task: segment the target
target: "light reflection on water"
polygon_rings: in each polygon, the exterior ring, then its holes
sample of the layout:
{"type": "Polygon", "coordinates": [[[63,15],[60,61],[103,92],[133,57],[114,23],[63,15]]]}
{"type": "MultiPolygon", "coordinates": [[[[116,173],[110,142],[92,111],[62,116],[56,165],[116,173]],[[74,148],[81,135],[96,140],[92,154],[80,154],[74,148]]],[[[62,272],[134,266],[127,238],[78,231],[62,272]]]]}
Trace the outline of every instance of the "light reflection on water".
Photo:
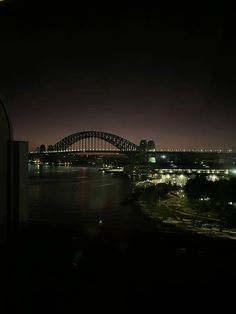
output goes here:
{"type": "Polygon", "coordinates": [[[121,202],[125,200],[130,195],[131,189],[130,183],[122,178],[100,172],[97,168],[77,167],[51,167],[49,166],[37,168],[33,165],[29,167],[29,201],[30,217],[32,220],[49,221],[60,221],[76,223],[76,220],[81,218],[81,215],[85,215],[88,217],[97,217],[102,214],[112,215],[119,209],[121,202]]]}

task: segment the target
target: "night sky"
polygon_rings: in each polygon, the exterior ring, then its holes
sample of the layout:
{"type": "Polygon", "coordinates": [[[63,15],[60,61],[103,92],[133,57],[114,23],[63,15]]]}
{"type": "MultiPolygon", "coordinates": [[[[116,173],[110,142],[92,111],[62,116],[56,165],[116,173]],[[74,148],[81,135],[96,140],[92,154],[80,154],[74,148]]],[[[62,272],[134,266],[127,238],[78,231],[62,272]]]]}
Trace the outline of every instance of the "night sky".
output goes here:
{"type": "Polygon", "coordinates": [[[235,84],[236,56],[235,17],[233,8],[221,5],[212,7],[204,5],[193,8],[179,5],[174,7],[168,6],[151,7],[142,5],[133,7],[122,6],[119,2],[111,7],[95,6],[72,6],[68,0],[61,5],[56,2],[49,7],[47,1],[10,1],[0,2],[0,51],[1,63],[0,93],[7,107],[13,126],[15,140],[28,140],[32,150],[41,144],[54,144],[62,138],[72,133],[87,130],[105,131],[119,135],[137,143],[143,138],[155,140],[157,148],[229,148],[236,146],[235,131],[236,108],[235,104],[236,96],[235,84]]]}

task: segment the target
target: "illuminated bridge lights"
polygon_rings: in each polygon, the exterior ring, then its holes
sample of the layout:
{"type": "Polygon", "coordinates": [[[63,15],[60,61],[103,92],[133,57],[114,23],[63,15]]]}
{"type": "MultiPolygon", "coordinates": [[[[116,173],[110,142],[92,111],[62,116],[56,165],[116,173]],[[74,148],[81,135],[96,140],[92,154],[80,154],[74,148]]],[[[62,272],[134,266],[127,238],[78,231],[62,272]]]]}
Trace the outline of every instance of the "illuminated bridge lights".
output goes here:
{"type": "Polygon", "coordinates": [[[190,148],[179,148],[181,149],[175,148],[169,148],[163,149],[165,148],[159,148],[158,151],[163,152],[178,152],[195,153],[231,153],[234,151],[231,149],[211,149],[195,148],[196,149],[190,148]]]}

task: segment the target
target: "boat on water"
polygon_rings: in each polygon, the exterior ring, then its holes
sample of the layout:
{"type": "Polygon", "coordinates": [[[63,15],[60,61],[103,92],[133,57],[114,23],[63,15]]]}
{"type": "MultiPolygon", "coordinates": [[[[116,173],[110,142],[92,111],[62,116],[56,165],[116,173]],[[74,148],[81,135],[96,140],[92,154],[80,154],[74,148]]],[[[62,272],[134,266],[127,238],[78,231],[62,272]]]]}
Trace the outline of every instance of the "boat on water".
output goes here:
{"type": "Polygon", "coordinates": [[[102,171],[108,173],[117,173],[124,172],[124,167],[104,167],[100,168],[97,170],[102,171]]]}
{"type": "Polygon", "coordinates": [[[106,167],[102,167],[97,170],[99,171],[104,171],[104,173],[107,168],[106,167]]]}
{"type": "Polygon", "coordinates": [[[124,171],[124,167],[116,167],[114,168],[110,168],[105,170],[105,172],[112,173],[119,172],[123,172],[124,171]]]}

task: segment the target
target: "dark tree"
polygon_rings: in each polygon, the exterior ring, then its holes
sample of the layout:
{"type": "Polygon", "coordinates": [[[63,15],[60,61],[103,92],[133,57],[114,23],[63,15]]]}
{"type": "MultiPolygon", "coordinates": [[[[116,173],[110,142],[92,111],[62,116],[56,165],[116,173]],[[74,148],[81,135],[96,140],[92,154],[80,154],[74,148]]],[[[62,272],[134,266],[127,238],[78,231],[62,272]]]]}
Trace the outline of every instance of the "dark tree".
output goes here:
{"type": "Polygon", "coordinates": [[[199,200],[200,198],[209,197],[210,197],[211,186],[211,182],[208,181],[205,177],[201,176],[188,180],[185,187],[185,192],[189,200],[199,200]]]}
{"type": "Polygon", "coordinates": [[[151,205],[155,205],[158,201],[161,198],[165,196],[169,192],[169,188],[167,184],[163,183],[160,183],[155,186],[151,186],[142,191],[139,199],[147,202],[151,205]]]}
{"type": "Polygon", "coordinates": [[[213,203],[218,203],[222,206],[225,206],[229,200],[229,184],[228,180],[218,180],[220,181],[212,182],[210,194],[210,197],[213,203]]]}
{"type": "Polygon", "coordinates": [[[165,183],[160,183],[156,185],[156,189],[158,196],[162,197],[166,196],[169,191],[169,188],[167,184],[165,183]]]}
{"type": "Polygon", "coordinates": [[[231,178],[228,184],[228,195],[229,201],[236,202],[236,178],[231,178]]]}
{"type": "Polygon", "coordinates": [[[43,144],[41,145],[40,146],[40,152],[42,152],[46,151],[46,148],[44,144],[43,144]]]}

